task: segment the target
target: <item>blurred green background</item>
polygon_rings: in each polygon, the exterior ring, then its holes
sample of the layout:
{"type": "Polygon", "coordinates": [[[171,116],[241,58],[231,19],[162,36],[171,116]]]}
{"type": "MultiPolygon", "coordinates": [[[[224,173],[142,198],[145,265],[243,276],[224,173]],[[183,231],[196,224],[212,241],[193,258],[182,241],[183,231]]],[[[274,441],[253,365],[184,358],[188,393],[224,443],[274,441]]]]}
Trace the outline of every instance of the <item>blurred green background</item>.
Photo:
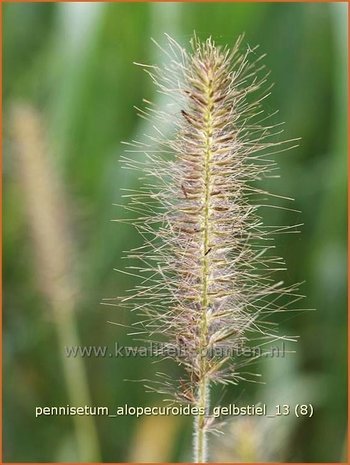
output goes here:
{"type": "MultiPolygon", "coordinates": [[[[272,191],[297,199],[291,207],[302,211],[301,215],[281,210],[266,213],[266,222],[281,224],[305,223],[301,233],[278,236],[278,253],[286,259],[288,270],[282,278],[288,283],[307,281],[301,288],[306,297],[300,306],[318,311],[292,313],[281,320],[281,334],[298,334],[301,339],[285,359],[268,359],[258,367],[267,385],[241,385],[227,389],[224,402],[313,403],[315,412],[311,419],[284,418],[274,422],[241,419],[228,426],[224,438],[212,439],[211,460],[332,462],[346,460],[346,248],[347,94],[347,4],[239,3],[165,3],[58,3],[3,4],[4,191],[3,201],[4,301],[4,460],[15,462],[86,461],[191,461],[191,423],[185,418],[92,417],[75,421],[70,417],[35,417],[35,406],[65,405],[90,397],[91,405],[158,405],[162,397],[145,393],[142,384],[122,381],[126,379],[152,378],[158,367],[145,359],[86,358],[79,361],[65,358],[63,344],[104,345],[131,344],[124,328],[106,322],[121,320],[117,308],[99,305],[103,298],[119,296],[136,283],[136,279],[112,271],[122,266],[122,251],[140,244],[140,239],[133,230],[109,221],[121,214],[119,209],[111,204],[121,202],[120,186],[132,188],[138,179],[120,170],[119,158],[123,152],[121,141],[134,139],[149,131],[148,123],[137,117],[132,105],[141,105],[142,97],[159,101],[146,74],[131,62],[160,63],[163,57],[149,38],[163,42],[166,31],[186,47],[194,29],[202,39],[210,35],[219,43],[231,45],[240,33],[245,32],[245,41],[267,53],[266,62],[275,85],[266,111],[280,109],[279,119],[286,122],[284,138],[302,137],[299,147],[278,156],[281,177],[271,184],[272,191]],[[30,179],[32,164],[15,149],[22,141],[22,152],[31,144],[35,163],[47,163],[47,192],[57,184],[54,197],[65,206],[63,223],[34,193],[41,179],[30,179]],[[45,258],[35,237],[35,207],[53,228],[54,253],[45,258]],[[63,283],[72,292],[60,302],[60,280],[50,288],[50,260],[56,252],[62,259],[63,283]],[[41,119],[42,129],[27,143],[22,134],[31,135],[31,120],[41,119]],[[28,120],[11,116],[25,101],[28,120]],[[65,316],[60,304],[68,305],[71,315],[65,316]],[[61,249],[63,242],[70,242],[69,252],[61,249]]],[[[129,323],[129,317],[123,313],[122,321],[129,323]]]]}

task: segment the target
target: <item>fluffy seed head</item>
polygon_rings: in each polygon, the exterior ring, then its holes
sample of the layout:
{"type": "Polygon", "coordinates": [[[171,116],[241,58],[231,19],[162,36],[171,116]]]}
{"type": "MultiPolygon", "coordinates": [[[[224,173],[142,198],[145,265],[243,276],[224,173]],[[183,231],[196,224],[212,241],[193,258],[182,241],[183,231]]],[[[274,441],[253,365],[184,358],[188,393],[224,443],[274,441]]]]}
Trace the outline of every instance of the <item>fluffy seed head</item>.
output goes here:
{"type": "Polygon", "coordinates": [[[165,108],[148,102],[141,114],[154,122],[156,135],[149,136],[149,142],[133,142],[129,151],[133,156],[123,159],[125,167],[140,170],[142,185],[139,191],[129,193],[126,209],[139,214],[133,223],[144,239],[143,246],[130,252],[128,258],[139,260],[140,266],[135,267],[143,278],[132,296],[122,299],[123,304],[142,313],[139,335],[147,335],[147,340],[162,341],[166,354],[182,366],[182,374],[178,382],[164,376],[160,390],[174,393],[178,400],[196,403],[201,383],[205,378],[208,382],[235,383],[248,375],[240,370],[249,360],[234,357],[234,353],[254,338],[255,345],[283,338],[277,334],[275,325],[266,321],[266,317],[273,312],[287,310],[283,298],[286,294],[295,295],[296,286],[286,287],[275,281],[273,274],[284,267],[282,260],[272,255],[272,234],[290,229],[285,227],[267,227],[263,225],[260,210],[272,196],[258,187],[257,181],[270,175],[275,168],[275,162],[269,159],[269,153],[284,150],[283,143],[273,141],[273,137],[281,131],[275,126],[268,126],[260,103],[268,94],[266,90],[266,74],[255,49],[248,48],[241,52],[241,37],[232,49],[217,47],[210,37],[203,44],[194,36],[190,53],[168,36],[167,63],[162,67],[144,66],[161,93],[170,97],[172,103],[165,108]],[[156,125],[164,120],[172,122],[173,134],[164,134],[156,125]]]}

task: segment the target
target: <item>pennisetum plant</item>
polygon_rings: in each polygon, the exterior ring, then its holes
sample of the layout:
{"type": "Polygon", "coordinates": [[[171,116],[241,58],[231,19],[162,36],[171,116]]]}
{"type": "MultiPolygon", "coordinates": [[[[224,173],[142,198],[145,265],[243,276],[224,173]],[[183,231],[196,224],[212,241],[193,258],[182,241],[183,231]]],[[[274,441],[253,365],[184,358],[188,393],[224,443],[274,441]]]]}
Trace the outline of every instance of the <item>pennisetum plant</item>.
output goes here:
{"type": "Polygon", "coordinates": [[[276,165],[269,155],[292,147],[290,142],[276,142],[276,135],[282,131],[274,125],[269,125],[261,104],[270,91],[266,87],[266,73],[256,50],[249,47],[241,52],[242,36],[231,49],[217,46],[210,37],[203,43],[194,35],[189,53],[173,39],[167,36],[167,63],[162,67],[143,65],[160,92],[170,97],[172,103],[164,110],[148,101],[140,114],[154,122],[155,135],[149,135],[149,141],[128,143],[131,156],[123,157],[124,167],[139,170],[142,184],[138,190],[126,192],[126,210],[134,213],[131,221],[143,238],[143,245],[129,252],[127,258],[140,261],[138,265],[129,266],[130,272],[141,277],[141,281],[129,296],[120,299],[121,304],[131,308],[141,314],[138,331],[132,331],[148,341],[161,341],[164,358],[173,358],[183,371],[177,381],[165,374],[153,385],[164,394],[171,394],[176,401],[191,404],[197,408],[194,423],[194,462],[206,462],[208,458],[207,433],[216,427],[210,412],[210,387],[217,383],[235,383],[255,376],[241,370],[248,361],[235,358],[235,351],[253,342],[259,345],[286,338],[277,333],[275,324],[266,320],[271,313],[285,311],[289,303],[298,299],[296,285],[287,287],[274,279],[274,273],[284,268],[283,260],[273,255],[272,235],[288,231],[288,227],[264,226],[259,213],[261,208],[269,205],[267,199],[275,197],[259,187],[258,181],[273,174],[276,165]],[[162,134],[156,122],[171,121],[172,135],[162,134]]]}

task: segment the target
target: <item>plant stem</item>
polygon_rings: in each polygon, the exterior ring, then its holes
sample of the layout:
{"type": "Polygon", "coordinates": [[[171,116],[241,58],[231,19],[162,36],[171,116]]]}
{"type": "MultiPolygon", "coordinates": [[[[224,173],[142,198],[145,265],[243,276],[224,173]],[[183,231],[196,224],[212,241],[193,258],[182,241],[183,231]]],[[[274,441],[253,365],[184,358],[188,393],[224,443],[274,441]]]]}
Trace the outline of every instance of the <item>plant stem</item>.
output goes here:
{"type": "Polygon", "coordinates": [[[209,391],[210,389],[208,376],[207,357],[208,324],[207,317],[208,308],[210,307],[210,301],[208,292],[210,271],[210,260],[207,256],[210,244],[209,224],[210,220],[210,177],[211,179],[210,165],[212,154],[212,136],[213,132],[212,111],[212,79],[208,74],[208,83],[206,91],[207,107],[204,115],[205,127],[204,186],[204,204],[203,227],[203,245],[202,274],[201,278],[202,282],[202,296],[201,307],[202,313],[201,317],[200,330],[199,364],[200,368],[200,376],[197,399],[197,407],[204,412],[199,415],[194,424],[195,429],[194,433],[195,443],[195,462],[199,463],[203,463],[207,461],[207,457],[206,420],[210,402],[209,391]]]}
{"type": "MultiPolygon", "coordinates": [[[[206,417],[205,412],[203,415],[199,415],[195,418],[194,429],[194,463],[205,463],[207,460],[207,440],[205,427],[206,417]]],[[[209,385],[207,377],[203,377],[202,381],[200,383],[197,401],[197,406],[205,411],[209,406],[209,385]]]]}

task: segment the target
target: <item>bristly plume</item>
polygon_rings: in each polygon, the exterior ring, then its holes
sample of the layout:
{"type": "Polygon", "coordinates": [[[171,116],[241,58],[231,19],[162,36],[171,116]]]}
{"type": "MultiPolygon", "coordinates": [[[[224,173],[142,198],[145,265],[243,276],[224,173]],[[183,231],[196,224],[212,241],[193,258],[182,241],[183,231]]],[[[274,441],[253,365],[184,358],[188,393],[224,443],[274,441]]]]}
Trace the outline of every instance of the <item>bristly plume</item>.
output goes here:
{"type": "Polygon", "coordinates": [[[207,461],[206,432],[215,428],[209,412],[209,390],[212,383],[234,383],[254,375],[242,372],[241,368],[252,359],[235,356],[246,344],[264,345],[268,342],[287,338],[278,334],[275,323],[265,320],[271,313],[285,311],[290,303],[298,299],[297,285],[287,287],[274,279],[274,273],[284,268],[283,260],[272,255],[272,236],[277,233],[296,232],[295,227],[279,227],[263,226],[259,211],[272,196],[256,184],[275,170],[275,162],[268,156],[291,147],[293,141],[277,142],[273,138],[282,131],[275,125],[263,125],[267,118],[260,104],[268,95],[266,88],[266,74],[255,49],[248,48],[242,54],[240,37],[232,49],[216,46],[211,37],[202,43],[195,36],[191,42],[192,49],[189,53],[167,35],[167,64],[162,67],[143,65],[160,92],[169,96],[174,103],[166,110],[148,102],[141,115],[154,121],[156,135],[149,136],[149,143],[134,142],[129,145],[132,158],[123,158],[124,167],[140,171],[142,184],[141,189],[126,194],[129,200],[125,208],[140,215],[131,221],[144,238],[144,246],[129,252],[128,257],[139,260],[140,266],[131,266],[131,273],[139,273],[142,281],[132,295],[121,300],[121,304],[141,313],[139,334],[148,341],[161,341],[163,357],[174,359],[182,368],[183,372],[178,382],[165,375],[159,385],[159,391],[173,394],[176,400],[193,404],[200,412],[195,419],[194,440],[195,462],[207,461]],[[157,126],[157,121],[171,121],[174,134],[165,136],[157,126]],[[137,160],[137,151],[143,154],[141,159],[137,160]]]}

